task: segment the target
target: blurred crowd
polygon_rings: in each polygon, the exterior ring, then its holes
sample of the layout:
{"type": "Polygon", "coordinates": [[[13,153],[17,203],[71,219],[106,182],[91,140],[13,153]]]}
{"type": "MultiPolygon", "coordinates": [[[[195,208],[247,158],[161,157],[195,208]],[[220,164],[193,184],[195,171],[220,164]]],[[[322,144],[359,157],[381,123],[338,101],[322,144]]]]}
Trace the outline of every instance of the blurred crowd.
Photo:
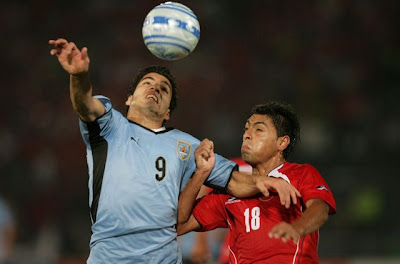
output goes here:
{"type": "MultiPolygon", "coordinates": [[[[280,100],[293,104],[302,122],[302,142],[293,157],[295,161],[314,164],[323,175],[335,195],[338,211],[320,231],[320,258],[334,258],[364,256],[400,257],[399,228],[400,212],[397,195],[400,182],[396,165],[400,147],[399,96],[400,56],[398,10],[396,1],[243,1],[180,1],[192,9],[199,17],[201,28],[200,42],[192,55],[180,61],[168,62],[157,59],[147,50],[142,41],[141,28],[145,16],[159,1],[120,0],[52,1],[47,0],[21,1],[6,0],[0,3],[1,60],[0,151],[0,194],[9,209],[10,218],[17,229],[11,259],[15,263],[59,263],[61,259],[85,259],[88,253],[90,230],[85,147],[79,133],[78,119],[70,104],[68,88],[69,78],[49,52],[48,40],[60,37],[73,41],[80,47],[88,47],[91,64],[90,73],[95,92],[110,97],[116,109],[125,112],[124,102],[131,79],[140,68],[153,64],[168,65],[177,78],[179,87],[178,107],[168,125],[190,133],[201,139],[207,137],[214,141],[217,152],[227,157],[239,157],[243,125],[252,106],[270,100],[280,100]]],[[[0,212],[0,226],[6,216],[0,212]]]]}

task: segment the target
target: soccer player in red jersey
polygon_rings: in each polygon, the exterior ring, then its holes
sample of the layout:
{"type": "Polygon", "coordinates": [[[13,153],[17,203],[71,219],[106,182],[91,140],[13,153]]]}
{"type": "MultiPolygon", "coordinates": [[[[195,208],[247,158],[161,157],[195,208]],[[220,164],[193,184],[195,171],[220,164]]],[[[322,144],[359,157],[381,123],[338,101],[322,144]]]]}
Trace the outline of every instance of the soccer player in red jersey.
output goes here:
{"type": "MultiPolygon", "coordinates": [[[[237,198],[228,194],[213,192],[200,199],[195,203],[195,199],[203,181],[207,178],[207,174],[195,174],[179,198],[178,219],[177,231],[179,235],[192,231],[208,231],[219,227],[228,228],[230,233],[229,246],[230,253],[229,258],[229,263],[285,263],[298,264],[319,263],[317,252],[319,235],[318,230],[327,221],[328,215],[336,213],[336,205],[330,189],[320,174],[312,165],[291,163],[286,160],[300,138],[300,125],[296,115],[289,105],[273,102],[253,107],[252,113],[245,126],[241,151],[243,160],[251,166],[254,174],[266,175],[283,179],[298,189],[302,195],[297,202],[292,204],[289,209],[282,205],[278,196],[271,191],[268,196],[258,195],[248,198],[237,198]]],[[[213,164],[213,142],[204,139],[201,150],[197,150],[196,161],[199,169],[203,166],[213,164]]]]}

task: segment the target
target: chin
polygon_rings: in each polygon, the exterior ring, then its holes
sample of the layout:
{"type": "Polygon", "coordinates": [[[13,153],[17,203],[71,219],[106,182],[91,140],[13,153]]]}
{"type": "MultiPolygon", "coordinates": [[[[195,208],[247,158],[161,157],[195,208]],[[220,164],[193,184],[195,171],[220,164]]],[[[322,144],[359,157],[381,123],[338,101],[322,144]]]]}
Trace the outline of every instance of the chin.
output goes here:
{"type": "Polygon", "coordinates": [[[244,153],[242,153],[242,160],[248,164],[252,166],[254,162],[254,161],[251,157],[251,155],[244,153]]]}

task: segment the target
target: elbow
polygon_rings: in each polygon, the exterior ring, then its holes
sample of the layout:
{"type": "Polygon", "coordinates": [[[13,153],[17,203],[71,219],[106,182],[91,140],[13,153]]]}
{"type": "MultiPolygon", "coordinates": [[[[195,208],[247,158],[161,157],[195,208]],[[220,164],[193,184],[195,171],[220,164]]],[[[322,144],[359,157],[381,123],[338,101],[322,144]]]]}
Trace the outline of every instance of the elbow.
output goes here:
{"type": "Polygon", "coordinates": [[[181,216],[179,218],[178,216],[176,227],[176,231],[178,236],[185,234],[187,232],[184,232],[185,225],[187,221],[188,220],[181,216]]]}
{"type": "Polygon", "coordinates": [[[328,211],[323,210],[325,211],[321,212],[321,213],[318,218],[319,222],[318,220],[318,228],[322,227],[327,221],[329,217],[328,211]]]}
{"type": "Polygon", "coordinates": [[[180,224],[177,224],[176,229],[178,237],[179,236],[183,235],[184,233],[183,234],[183,229],[182,229],[180,224]]]}
{"type": "Polygon", "coordinates": [[[180,236],[185,234],[189,232],[190,230],[187,229],[185,224],[180,224],[178,223],[176,227],[177,235],[180,236]]]}
{"type": "Polygon", "coordinates": [[[194,217],[192,217],[186,221],[177,221],[176,227],[176,231],[178,236],[183,235],[189,232],[197,230],[200,226],[198,222],[196,221],[194,217]]]}
{"type": "Polygon", "coordinates": [[[329,217],[328,213],[324,213],[321,218],[321,226],[326,223],[329,217]]]}
{"type": "Polygon", "coordinates": [[[324,202],[323,203],[323,209],[322,211],[323,213],[321,217],[321,227],[326,221],[327,223],[327,221],[329,217],[329,205],[324,202]]]}

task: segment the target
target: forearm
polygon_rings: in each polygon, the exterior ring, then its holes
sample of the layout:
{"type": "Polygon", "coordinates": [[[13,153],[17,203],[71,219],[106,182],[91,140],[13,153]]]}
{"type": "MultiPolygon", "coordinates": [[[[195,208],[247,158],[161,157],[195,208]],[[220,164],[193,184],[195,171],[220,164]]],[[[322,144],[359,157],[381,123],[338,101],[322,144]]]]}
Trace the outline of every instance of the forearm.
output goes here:
{"type": "Polygon", "coordinates": [[[92,96],[92,88],[89,77],[88,73],[77,75],[70,75],[70,96],[73,107],[83,121],[94,121],[98,117],[105,113],[105,109],[101,102],[92,96]]]}
{"type": "Polygon", "coordinates": [[[188,183],[186,187],[179,197],[178,204],[178,216],[176,229],[178,235],[182,235],[194,230],[199,229],[200,225],[197,221],[192,214],[192,211],[197,197],[202,187],[205,180],[209,174],[209,172],[204,172],[197,170],[188,183]]]}
{"type": "Polygon", "coordinates": [[[319,199],[313,199],[311,204],[308,207],[306,203],[306,209],[303,215],[296,221],[292,223],[292,227],[293,226],[300,236],[304,236],[314,232],[322,226],[328,219],[329,207],[323,200],[319,199]]]}
{"type": "Polygon", "coordinates": [[[260,192],[252,178],[257,176],[250,175],[236,171],[234,171],[233,170],[231,179],[229,182],[227,189],[228,193],[232,195],[233,196],[241,198],[246,197],[252,196],[260,192]]]}
{"type": "Polygon", "coordinates": [[[187,185],[179,197],[178,204],[178,221],[177,219],[178,225],[182,224],[187,222],[192,212],[194,204],[204,181],[207,177],[209,173],[197,170],[193,176],[189,181],[187,185]]]}

